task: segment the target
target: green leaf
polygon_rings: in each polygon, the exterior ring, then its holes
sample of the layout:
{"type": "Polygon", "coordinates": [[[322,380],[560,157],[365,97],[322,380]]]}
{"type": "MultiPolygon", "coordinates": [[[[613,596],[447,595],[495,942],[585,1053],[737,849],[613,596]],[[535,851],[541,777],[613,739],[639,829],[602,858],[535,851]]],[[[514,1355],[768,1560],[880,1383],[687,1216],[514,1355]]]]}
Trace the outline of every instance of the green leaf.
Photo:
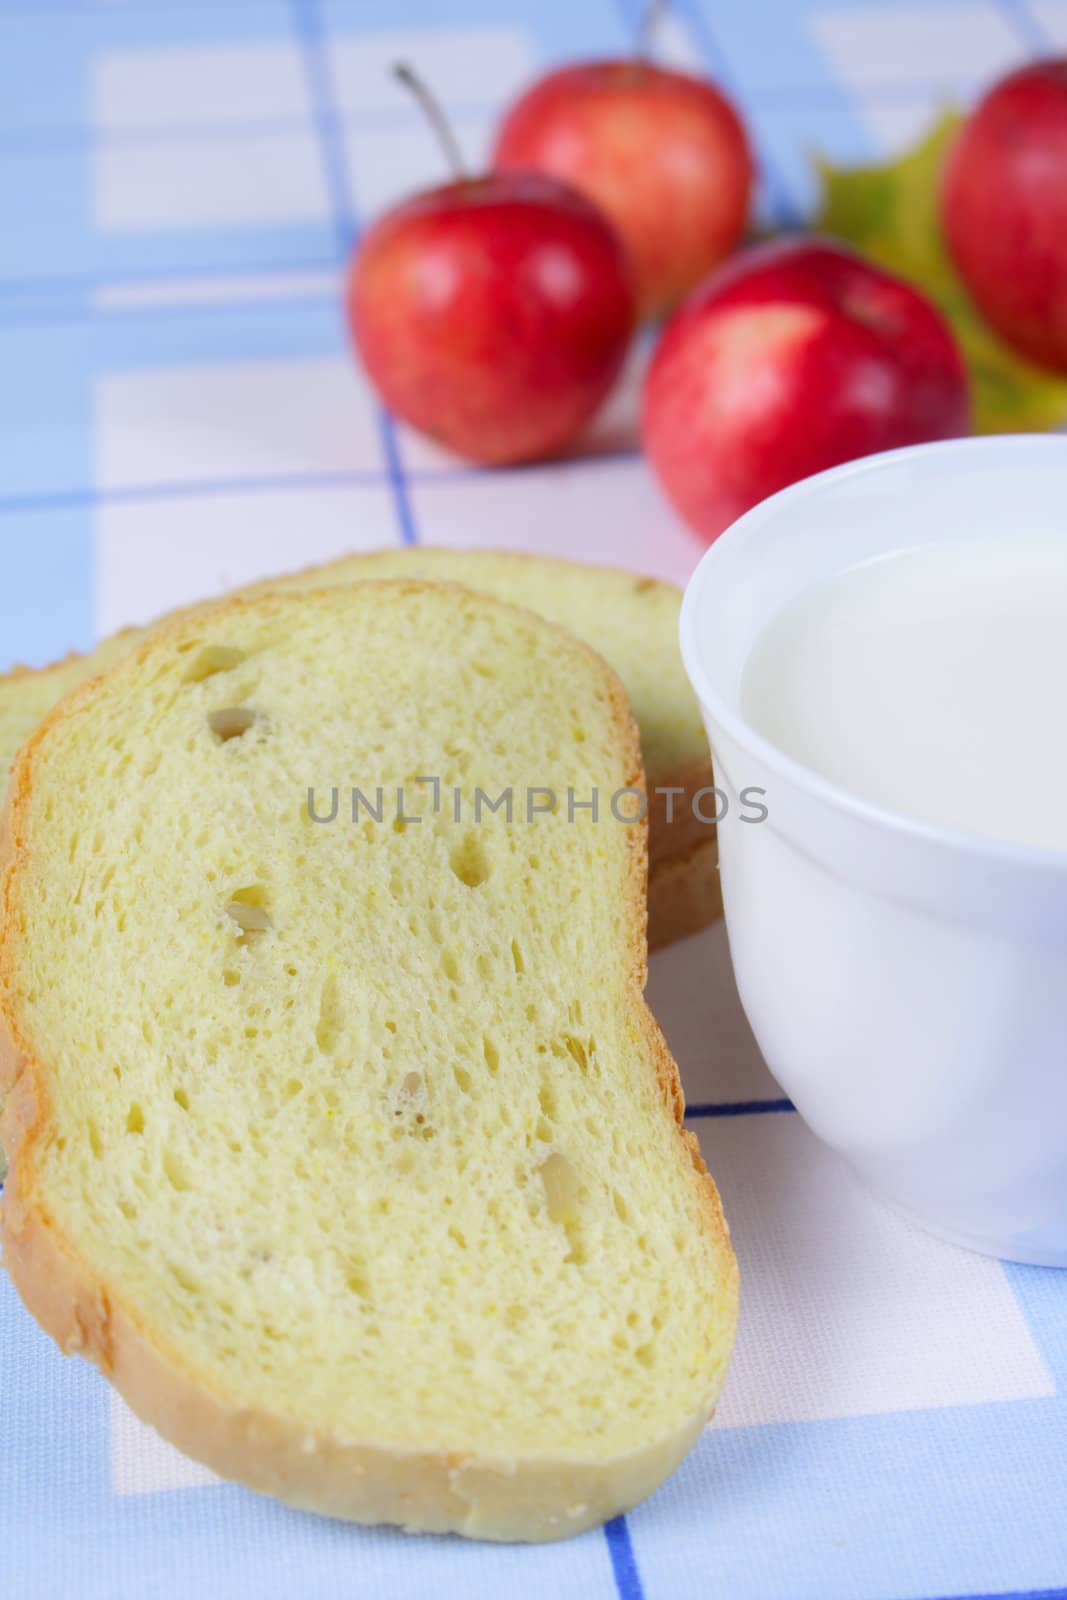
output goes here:
{"type": "Polygon", "coordinates": [[[956,111],[946,111],[924,139],[891,164],[839,169],[819,159],[816,163],[823,182],[824,203],[814,227],[847,241],[876,263],[916,284],[943,311],[954,330],[972,376],[976,431],[988,433],[1049,430],[1067,423],[1067,380],[1041,370],[1014,353],[984,321],[967,292],[943,244],[939,216],[939,192],[945,157],[962,119],[956,111]]]}

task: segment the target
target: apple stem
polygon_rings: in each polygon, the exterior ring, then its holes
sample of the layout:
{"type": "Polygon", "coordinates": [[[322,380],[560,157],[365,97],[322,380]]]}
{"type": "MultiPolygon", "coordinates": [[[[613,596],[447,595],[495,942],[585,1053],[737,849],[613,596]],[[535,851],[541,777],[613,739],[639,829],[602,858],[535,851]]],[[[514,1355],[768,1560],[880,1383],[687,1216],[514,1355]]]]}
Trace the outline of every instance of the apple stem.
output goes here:
{"type": "Polygon", "coordinates": [[[470,177],[459,145],[449,121],[439,101],[423,80],[409,64],[400,62],[395,64],[393,69],[395,77],[411,91],[430,123],[456,179],[462,181],[470,177]]]}
{"type": "Polygon", "coordinates": [[[634,55],[639,63],[644,64],[650,60],[661,21],[668,8],[668,0],[647,0],[639,25],[634,55]]]}

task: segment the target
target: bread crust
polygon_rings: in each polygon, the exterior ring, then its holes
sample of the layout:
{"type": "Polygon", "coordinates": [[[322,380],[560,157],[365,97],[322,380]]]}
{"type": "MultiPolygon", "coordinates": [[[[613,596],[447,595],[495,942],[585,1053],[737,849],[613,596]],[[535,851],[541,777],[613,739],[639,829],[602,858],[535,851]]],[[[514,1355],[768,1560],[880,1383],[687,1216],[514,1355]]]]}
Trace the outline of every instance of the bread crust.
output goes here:
{"type": "Polygon", "coordinates": [[[702,820],[709,808],[706,798],[700,799],[701,792],[712,787],[714,780],[710,755],[706,759],[675,769],[662,777],[657,776],[649,800],[649,864],[678,860],[689,856],[694,848],[704,843],[714,843],[717,837],[716,823],[702,820]]]}
{"type": "MultiPolygon", "coordinates": [[[[339,1436],[280,1413],[245,1407],[189,1366],[162,1330],[147,1326],[123,1300],[121,1288],[91,1268],[51,1216],[35,1170],[35,1153],[50,1135],[49,1069],[24,1031],[14,984],[14,950],[20,903],[20,878],[33,853],[26,829],[38,752],[53,726],[72,716],[112,673],[88,680],[51,712],[23,748],[12,770],[0,827],[0,1089],[6,1092],[0,1135],[10,1166],[0,1214],[3,1261],[25,1306],[65,1353],[80,1353],[106,1374],[136,1414],[184,1452],[220,1474],[303,1509],[359,1522],[397,1524],[410,1531],[449,1532],[490,1540],[539,1542],[573,1536],[630,1508],[651,1493],[687,1454],[713,1411],[731,1349],[738,1311],[738,1273],[719,1196],[693,1135],[683,1126],[684,1100],[678,1069],[642,994],[647,975],[646,822],[627,827],[627,970],[635,1020],[646,1040],[665,1106],[696,1178],[706,1246],[716,1263],[724,1333],[703,1402],[681,1425],[637,1450],[608,1460],[480,1457],[469,1451],[395,1450],[339,1436]]],[[[595,663],[612,706],[628,788],[644,789],[638,733],[621,682],[592,648],[557,629],[595,663]]],[[[224,601],[165,627],[111,670],[116,676],[145,654],[215,615],[253,607],[268,613],[293,603],[291,596],[224,601]]],[[[383,592],[440,588],[414,579],[375,583],[383,592]]],[[[479,593],[480,603],[506,610],[518,609],[479,593]]],[[[303,605],[329,590],[299,596],[303,605]]]]}
{"type": "Polygon", "coordinates": [[[699,842],[686,853],[650,864],[648,887],[648,938],[650,951],[655,951],[696,933],[723,917],[723,909],[717,838],[699,842]]]}

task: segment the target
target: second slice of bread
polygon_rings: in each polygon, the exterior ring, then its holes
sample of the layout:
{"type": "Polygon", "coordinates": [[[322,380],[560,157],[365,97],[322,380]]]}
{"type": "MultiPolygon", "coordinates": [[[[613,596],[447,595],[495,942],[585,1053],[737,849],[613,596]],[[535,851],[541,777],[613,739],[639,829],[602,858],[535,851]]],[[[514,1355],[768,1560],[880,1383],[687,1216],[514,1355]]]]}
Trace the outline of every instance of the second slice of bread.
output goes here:
{"type": "Polygon", "coordinates": [[[678,1074],[644,1001],[644,830],[584,811],[455,818],[450,803],[433,812],[419,778],[440,778],[444,791],[614,793],[643,783],[636,735],[619,681],[589,649],[537,617],[450,586],[398,583],[222,605],[164,630],[57,709],[24,749],[13,771],[4,852],[0,1076],[10,1091],[2,1129],[12,1168],[2,1212],[5,1261],[27,1305],[60,1344],[97,1362],[146,1421],[224,1475],[329,1515],[494,1538],[560,1538],[618,1513],[655,1488],[697,1438],[720,1388],[736,1322],[736,1271],[716,1192],[682,1123],[678,1074]],[[351,819],[348,795],[402,792],[405,816],[351,819]],[[343,798],[335,821],[317,823],[335,786],[343,798]]]}

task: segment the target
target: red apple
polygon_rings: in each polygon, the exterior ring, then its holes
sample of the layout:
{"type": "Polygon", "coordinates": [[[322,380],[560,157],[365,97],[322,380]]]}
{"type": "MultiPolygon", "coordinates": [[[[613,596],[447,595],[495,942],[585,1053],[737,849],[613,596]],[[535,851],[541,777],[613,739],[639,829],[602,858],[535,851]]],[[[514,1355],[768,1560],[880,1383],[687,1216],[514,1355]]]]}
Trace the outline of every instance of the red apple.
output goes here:
{"type": "Polygon", "coordinates": [[[692,295],[669,323],[651,364],[644,393],[643,437],[648,454],[673,503],[695,529],[709,542],[751,505],[798,479],[856,457],[903,445],[964,434],[969,428],[968,380],[955,340],[939,312],[917,291],[833,242],[796,239],[744,251],[692,295]]]}
{"type": "Polygon", "coordinates": [[[462,179],[417,195],[388,212],[369,231],[351,262],[346,297],[353,337],[370,378],[390,411],[461,455],[484,464],[512,463],[546,455],[573,439],[610,390],[623,361],[633,327],[634,299],[625,253],[612,227],[584,197],[550,177],[522,174],[462,179]]]}
{"type": "Polygon", "coordinates": [[[1067,371],[1067,58],[1035,62],[1009,75],[986,95],[965,125],[947,164],[942,199],[942,216],[949,249],[977,305],[994,328],[1012,345],[1036,363],[1067,371]]]}
{"type": "Polygon", "coordinates": [[[533,86],[507,114],[498,135],[493,163],[498,171],[525,169],[549,172],[582,190],[605,211],[622,236],[633,264],[641,317],[656,317],[670,309],[734,248],[745,226],[752,182],[752,161],[742,123],[727,99],[710,83],[638,60],[589,62],[555,71],[533,86]]]}

